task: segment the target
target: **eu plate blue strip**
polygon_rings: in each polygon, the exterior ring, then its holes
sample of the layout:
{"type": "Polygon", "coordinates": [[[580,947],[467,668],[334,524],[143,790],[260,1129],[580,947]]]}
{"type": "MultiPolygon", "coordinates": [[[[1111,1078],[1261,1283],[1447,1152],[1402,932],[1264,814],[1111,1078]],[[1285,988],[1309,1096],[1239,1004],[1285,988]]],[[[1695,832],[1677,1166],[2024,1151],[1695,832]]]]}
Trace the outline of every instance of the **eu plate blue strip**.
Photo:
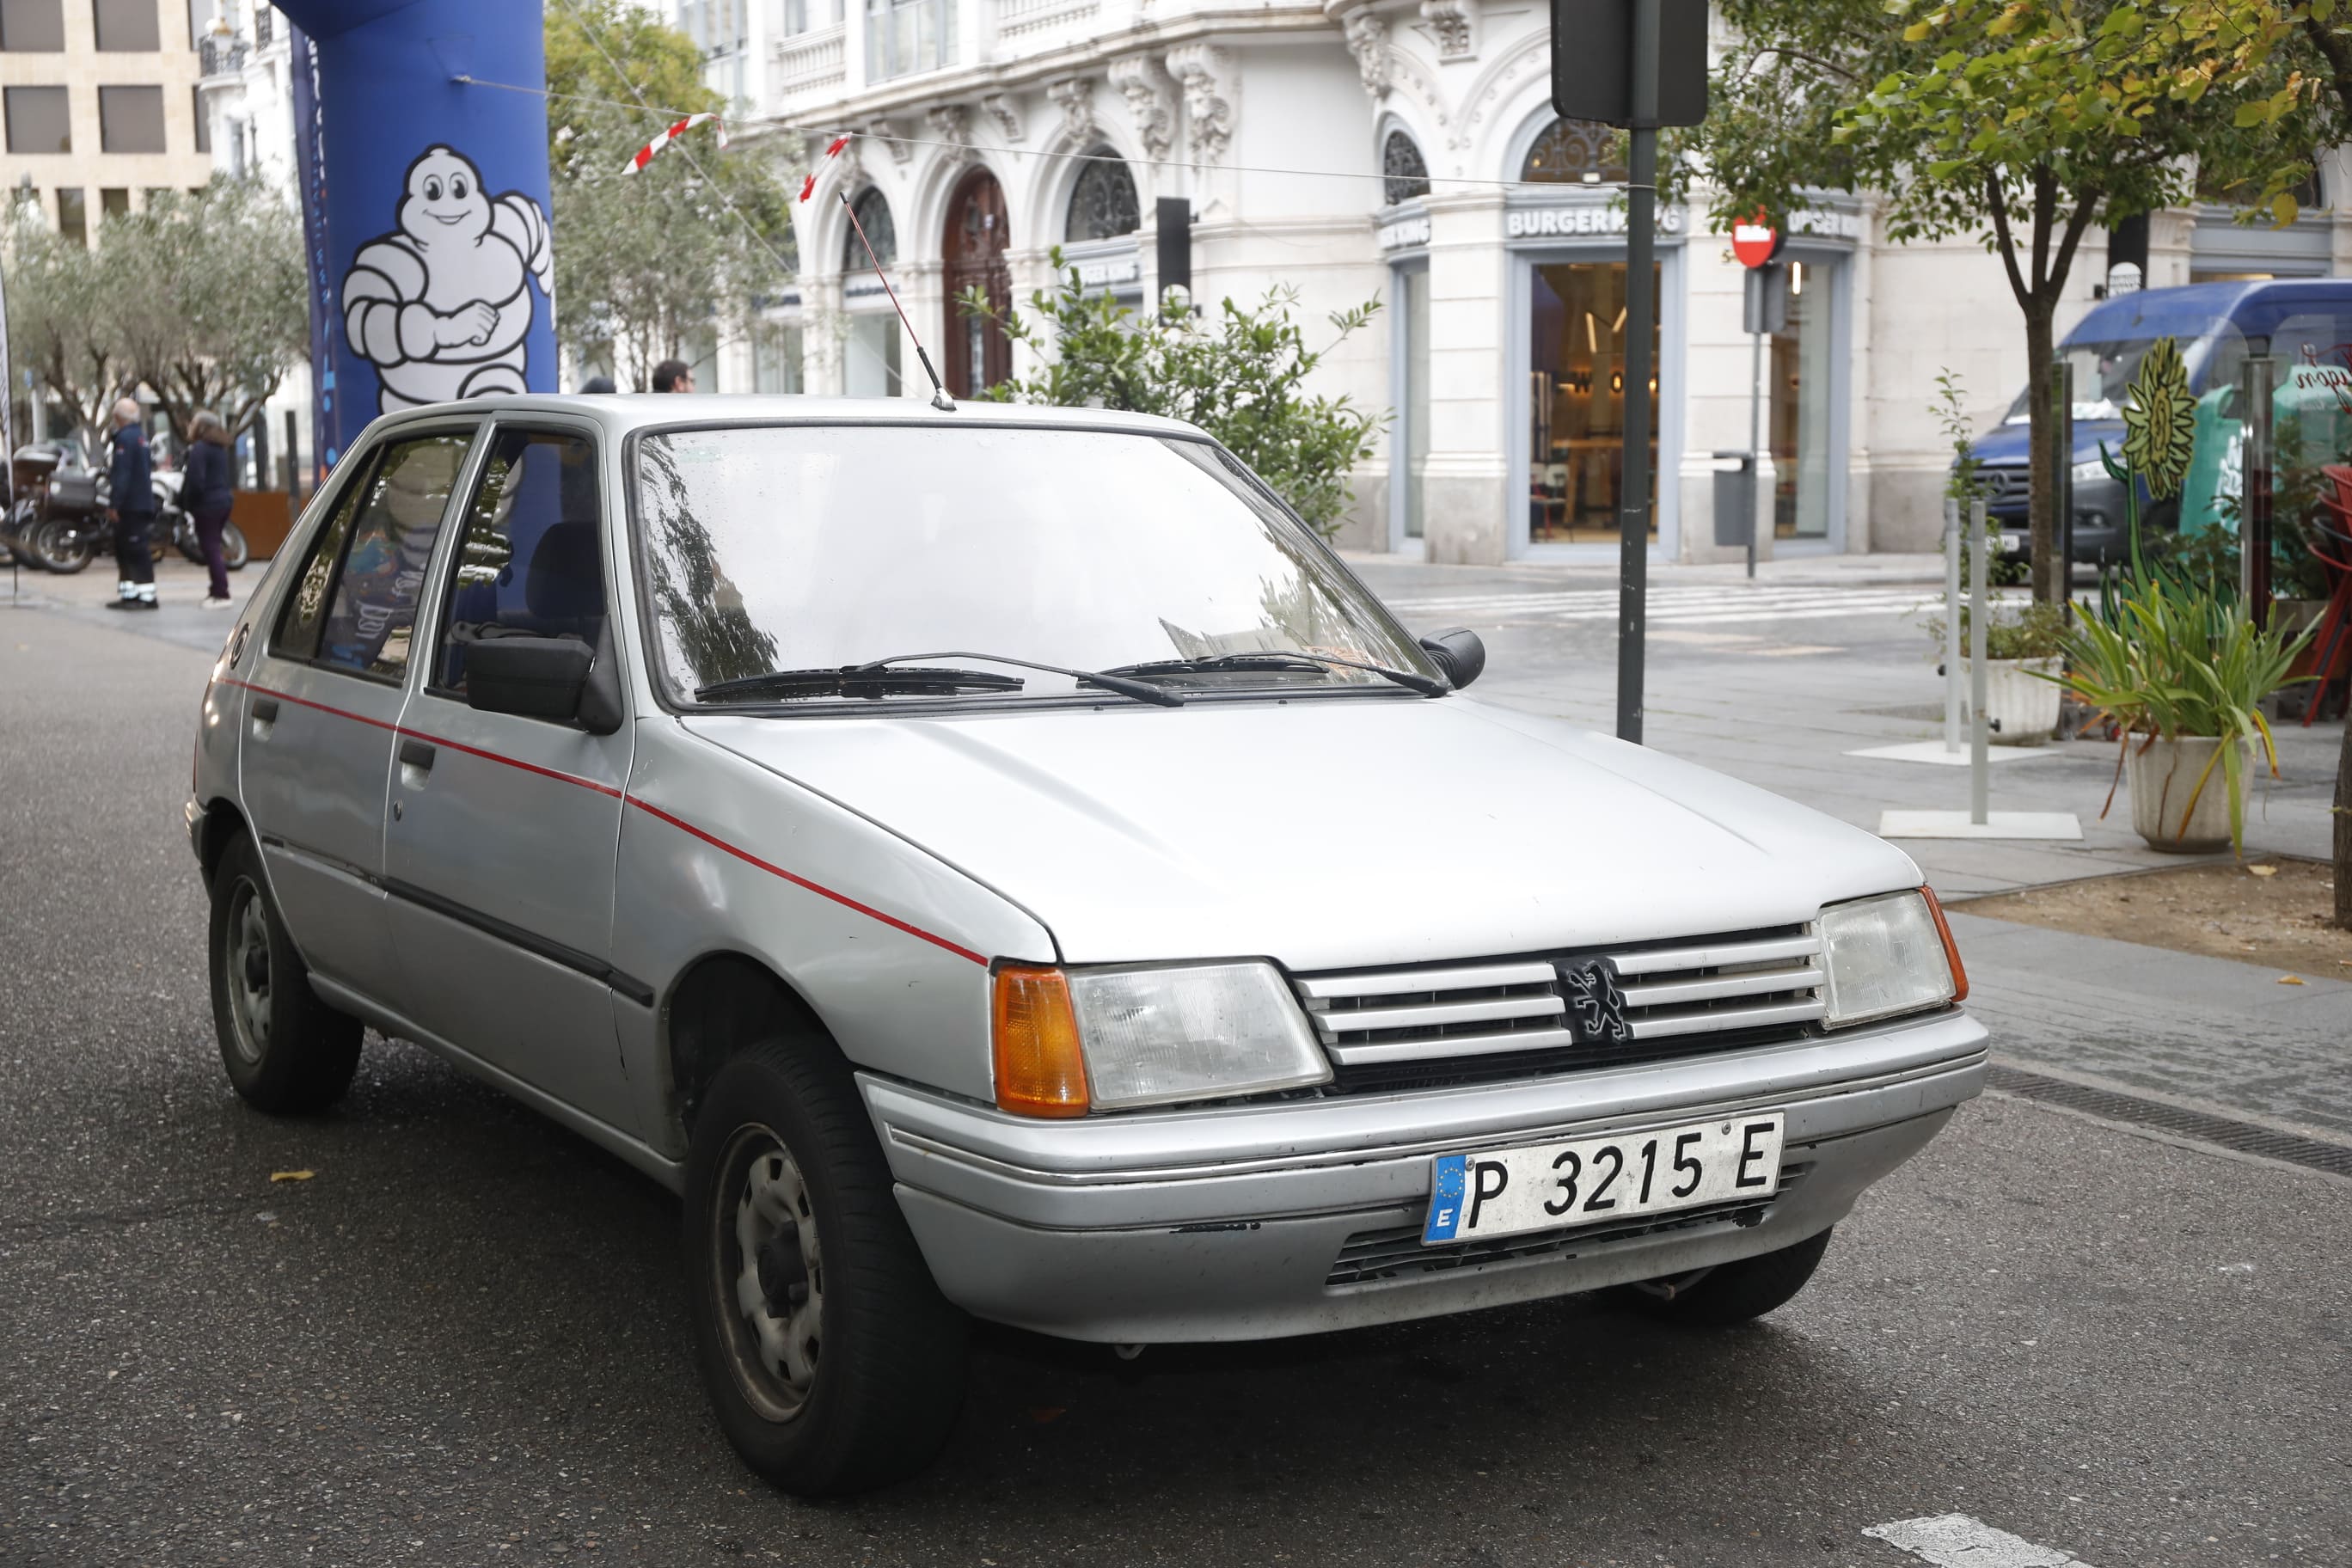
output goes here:
{"type": "Polygon", "coordinates": [[[1423,1238],[1425,1244],[1454,1240],[1460,1223],[1465,1193],[1466,1155],[1445,1155],[1435,1158],[1433,1189],[1423,1238]]]}

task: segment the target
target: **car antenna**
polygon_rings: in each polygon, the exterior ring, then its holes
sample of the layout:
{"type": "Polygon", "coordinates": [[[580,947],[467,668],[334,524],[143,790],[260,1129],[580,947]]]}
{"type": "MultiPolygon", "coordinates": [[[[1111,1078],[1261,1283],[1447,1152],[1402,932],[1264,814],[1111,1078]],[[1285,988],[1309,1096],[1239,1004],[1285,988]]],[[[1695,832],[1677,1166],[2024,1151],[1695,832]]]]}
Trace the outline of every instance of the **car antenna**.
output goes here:
{"type": "Polygon", "coordinates": [[[845,189],[836,191],[854,229],[866,252],[877,274],[915,346],[919,357],[935,389],[930,406],[943,412],[954,412],[958,405],[946,391],[915,330],[899,302],[860,223],[845,189]]]}

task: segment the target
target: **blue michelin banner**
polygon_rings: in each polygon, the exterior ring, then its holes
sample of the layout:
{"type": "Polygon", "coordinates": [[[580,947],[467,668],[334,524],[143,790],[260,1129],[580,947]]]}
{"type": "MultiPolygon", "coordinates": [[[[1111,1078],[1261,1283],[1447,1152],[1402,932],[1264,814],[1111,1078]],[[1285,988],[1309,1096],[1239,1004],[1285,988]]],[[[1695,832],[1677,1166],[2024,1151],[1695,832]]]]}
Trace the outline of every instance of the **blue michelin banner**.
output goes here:
{"type": "Polygon", "coordinates": [[[541,5],[526,0],[280,0],[278,7],[296,26],[294,82],[299,166],[310,275],[317,450],[329,466],[378,413],[490,393],[556,389],[545,101],[536,95],[468,84],[470,80],[536,87],[545,80],[541,5]]]}

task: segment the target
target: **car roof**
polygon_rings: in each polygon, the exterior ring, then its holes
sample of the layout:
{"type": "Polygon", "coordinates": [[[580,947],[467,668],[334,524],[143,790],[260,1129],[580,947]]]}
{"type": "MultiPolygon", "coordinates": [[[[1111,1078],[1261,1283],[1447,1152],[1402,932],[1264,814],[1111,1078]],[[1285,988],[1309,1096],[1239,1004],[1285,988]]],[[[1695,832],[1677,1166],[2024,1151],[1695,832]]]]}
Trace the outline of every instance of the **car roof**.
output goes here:
{"type": "Polygon", "coordinates": [[[790,424],[887,425],[915,429],[1011,425],[1204,438],[1198,426],[1160,416],[1114,410],[962,401],[951,411],[942,411],[916,397],[861,398],[782,395],[667,395],[647,394],[535,394],[490,395],[404,410],[374,422],[379,427],[452,416],[554,414],[591,417],[616,435],[655,426],[790,424]]]}

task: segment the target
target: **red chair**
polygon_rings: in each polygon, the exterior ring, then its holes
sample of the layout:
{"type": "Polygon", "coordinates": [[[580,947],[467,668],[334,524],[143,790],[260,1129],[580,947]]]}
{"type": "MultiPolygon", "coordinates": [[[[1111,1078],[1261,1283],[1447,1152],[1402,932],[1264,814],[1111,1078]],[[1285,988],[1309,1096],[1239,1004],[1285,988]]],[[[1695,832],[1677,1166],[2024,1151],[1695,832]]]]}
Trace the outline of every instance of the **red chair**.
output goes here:
{"type": "Polygon", "coordinates": [[[2305,708],[2303,725],[2308,727],[2324,703],[2338,650],[2352,633],[2352,465],[2324,465],[2321,470],[2335,489],[2334,496],[2322,496],[2323,510],[2309,520],[2309,552],[2333,577],[2333,588],[2321,618],[2319,633],[2313,646],[2317,686],[2305,708]]]}

